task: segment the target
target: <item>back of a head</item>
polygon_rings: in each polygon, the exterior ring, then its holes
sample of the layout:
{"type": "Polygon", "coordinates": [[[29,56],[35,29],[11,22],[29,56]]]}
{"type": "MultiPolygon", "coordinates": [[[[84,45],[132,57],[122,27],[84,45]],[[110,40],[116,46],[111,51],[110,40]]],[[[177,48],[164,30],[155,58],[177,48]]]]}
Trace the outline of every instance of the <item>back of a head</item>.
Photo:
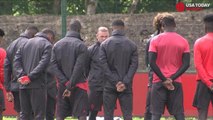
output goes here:
{"type": "Polygon", "coordinates": [[[55,32],[52,30],[48,28],[44,28],[41,32],[47,35],[48,38],[50,42],[53,42],[55,38],[55,32]]]}
{"type": "Polygon", "coordinates": [[[162,29],[161,30],[162,24],[163,23],[161,23],[164,16],[172,15],[167,12],[163,12],[165,13],[159,13],[154,17],[153,22],[153,27],[154,27],[157,32],[158,30],[158,35],[160,33],[162,29]]]}
{"type": "Polygon", "coordinates": [[[173,16],[174,15],[169,14],[164,16],[163,17],[161,22],[163,27],[175,27],[176,25],[175,20],[173,16]]]}
{"type": "Polygon", "coordinates": [[[44,28],[44,30],[43,28],[41,32],[45,34],[50,34],[54,36],[55,36],[55,32],[52,30],[48,28],[44,28]]]}
{"type": "Polygon", "coordinates": [[[34,37],[35,34],[39,31],[37,27],[35,26],[28,26],[26,30],[25,29],[25,33],[31,38],[34,37]]]}
{"type": "Polygon", "coordinates": [[[124,29],[125,25],[123,21],[121,20],[116,20],[112,22],[112,26],[113,30],[122,29],[124,29]]]}
{"type": "Polygon", "coordinates": [[[81,24],[79,20],[71,20],[70,25],[70,29],[69,27],[70,31],[74,31],[80,33],[81,28],[82,28],[81,24]]]}
{"type": "Polygon", "coordinates": [[[5,34],[3,30],[1,28],[0,30],[0,37],[3,37],[5,34]]]}
{"type": "Polygon", "coordinates": [[[210,14],[206,15],[203,19],[205,26],[206,33],[207,32],[213,32],[213,14],[210,14]]]}

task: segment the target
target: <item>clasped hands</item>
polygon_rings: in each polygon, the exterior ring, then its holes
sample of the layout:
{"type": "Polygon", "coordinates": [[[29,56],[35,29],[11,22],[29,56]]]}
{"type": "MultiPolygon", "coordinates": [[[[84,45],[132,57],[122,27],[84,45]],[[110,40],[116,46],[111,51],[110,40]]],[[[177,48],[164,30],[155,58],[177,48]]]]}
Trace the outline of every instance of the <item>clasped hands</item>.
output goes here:
{"type": "Polygon", "coordinates": [[[116,88],[118,92],[123,92],[126,88],[125,84],[123,82],[119,81],[116,85],[116,88]]]}
{"type": "Polygon", "coordinates": [[[173,82],[171,78],[167,78],[163,83],[163,86],[169,90],[171,90],[171,91],[175,89],[175,88],[172,82],[173,82]]]}
{"type": "Polygon", "coordinates": [[[29,84],[31,81],[29,77],[27,76],[23,76],[21,77],[17,80],[20,84],[25,85],[29,84]]]}

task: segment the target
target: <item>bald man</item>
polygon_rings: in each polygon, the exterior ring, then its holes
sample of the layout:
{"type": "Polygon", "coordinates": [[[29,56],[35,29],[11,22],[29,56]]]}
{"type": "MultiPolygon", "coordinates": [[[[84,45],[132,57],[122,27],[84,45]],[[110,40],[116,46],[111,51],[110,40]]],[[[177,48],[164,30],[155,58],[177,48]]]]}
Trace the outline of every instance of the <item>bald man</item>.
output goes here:
{"type": "Polygon", "coordinates": [[[100,49],[100,44],[104,41],[109,37],[109,32],[108,28],[104,27],[99,27],[96,35],[96,39],[97,39],[96,43],[92,45],[88,48],[90,60],[90,65],[88,81],[89,81],[89,90],[90,88],[89,97],[89,105],[90,111],[89,116],[89,120],[96,120],[96,117],[98,113],[98,111],[101,111],[101,108],[103,104],[103,92],[104,78],[105,78],[102,68],[101,70],[101,65],[99,61],[100,55],[99,53],[100,49]]]}

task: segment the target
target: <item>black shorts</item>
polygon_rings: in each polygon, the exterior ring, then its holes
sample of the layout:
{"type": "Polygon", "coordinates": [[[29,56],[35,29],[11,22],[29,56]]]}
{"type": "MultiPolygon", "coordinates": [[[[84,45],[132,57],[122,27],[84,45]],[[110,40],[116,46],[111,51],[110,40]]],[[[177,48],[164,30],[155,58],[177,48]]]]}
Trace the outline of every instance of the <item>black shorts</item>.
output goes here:
{"type": "Polygon", "coordinates": [[[0,112],[3,112],[5,110],[5,106],[4,95],[3,90],[0,89],[0,112]]]}
{"type": "Polygon", "coordinates": [[[198,81],[197,84],[196,92],[194,97],[193,106],[204,110],[208,110],[209,104],[211,100],[212,105],[213,103],[213,93],[202,81],[198,81]]]}
{"type": "Polygon", "coordinates": [[[77,117],[81,116],[85,116],[88,115],[88,96],[86,91],[79,88],[75,88],[71,91],[71,95],[72,96],[63,98],[62,96],[65,89],[65,86],[60,84],[57,98],[58,99],[57,103],[56,112],[57,116],[63,119],[69,116],[77,117]]]}
{"type": "Polygon", "coordinates": [[[97,111],[101,111],[101,110],[103,103],[103,91],[99,91],[93,90],[90,89],[89,96],[88,94],[89,100],[89,108],[92,112],[92,110],[97,111]]]}
{"type": "Polygon", "coordinates": [[[19,92],[18,91],[14,91],[12,92],[14,99],[14,109],[18,114],[20,111],[20,103],[19,92]]]}
{"type": "Polygon", "coordinates": [[[165,109],[165,107],[167,107],[170,114],[173,115],[179,114],[184,112],[183,103],[183,94],[182,85],[181,83],[173,82],[174,87],[175,85],[175,90],[171,91],[170,91],[163,86],[161,81],[157,83],[153,83],[152,85],[151,100],[151,113],[154,114],[163,114],[165,109]]]}

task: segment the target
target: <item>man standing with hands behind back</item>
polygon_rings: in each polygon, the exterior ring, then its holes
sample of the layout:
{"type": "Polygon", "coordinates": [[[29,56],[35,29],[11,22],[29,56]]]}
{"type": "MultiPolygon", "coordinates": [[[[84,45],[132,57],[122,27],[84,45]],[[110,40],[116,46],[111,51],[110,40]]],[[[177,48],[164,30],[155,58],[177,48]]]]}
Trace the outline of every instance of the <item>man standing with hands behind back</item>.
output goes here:
{"type": "Polygon", "coordinates": [[[58,93],[57,110],[56,112],[57,120],[64,120],[67,116],[71,116],[76,117],[80,120],[86,120],[86,117],[88,113],[88,100],[86,78],[86,71],[88,70],[87,65],[88,56],[88,52],[87,48],[82,39],[80,33],[82,27],[80,21],[76,20],[72,20],[69,27],[69,30],[64,38],[63,38],[56,43],[55,44],[52,51],[51,63],[51,67],[53,71],[59,82],[58,93]]]}
{"type": "Polygon", "coordinates": [[[50,61],[52,45],[50,41],[55,38],[55,34],[52,30],[48,29],[43,29],[43,30],[35,35],[35,37],[26,42],[22,47],[20,47],[15,56],[13,66],[14,66],[17,77],[20,84],[19,89],[20,94],[21,116],[20,115],[21,120],[30,120],[33,112],[33,120],[44,120],[45,114],[45,102],[46,98],[45,85],[45,71],[50,61]]]}
{"type": "Polygon", "coordinates": [[[170,114],[174,115],[175,119],[178,120],[184,120],[183,96],[183,92],[181,79],[181,75],[188,69],[190,61],[190,51],[188,41],[184,38],[175,32],[175,29],[176,25],[174,17],[170,14],[163,17],[161,22],[162,26],[162,29],[164,32],[154,37],[151,41],[149,49],[149,62],[151,67],[154,72],[152,88],[151,95],[151,106],[152,120],[160,120],[161,116],[164,112],[165,107],[167,107],[170,114]]]}
{"type": "Polygon", "coordinates": [[[20,116],[21,109],[20,107],[19,90],[19,83],[17,81],[18,78],[16,76],[13,67],[13,60],[17,51],[19,48],[21,46],[26,43],[29,39],[34,37],[34,35],[38,32],[38,28],[34,26],[30,26],[23,32],[25,33],[21,33],[19,37],[15,40],[8,46],[6,51],[7,53],[7,54],[4,65],[4,70],[5,74],[4,75],[5,79],[4,83],[6,91],[7,91],[6,95],[9,102],[14,102],[14,110],[18,113],[17,118],[17,120],[19,120],[20,116]]]}
{"type": "Polygon", "coordinates": [[[110,37],[101,44],[100,53],[100,61],[106,77],[104,88],[103,96],[104,110],[104,119],[107,120],[113,120],[115,106],[116,104],[116,100],[118,99],[120,103],[122,112],[124,117],[124,120],[132,120],[132,106],[133,102],[132,97],[132,86],[133,78],[138,66],[138,55],[137,46],[130,40],[125,36],[125,26],[123,21],[121,20],[115,20],[112,24],[112,30],[113,28],[112,36],[110,37]]]}
{"type": "MultiPolygon", "coordinates": [[[[3,115],[2,114],[5,109],[4,92],[3,94],[4,82],[4,62],[6,55],[6,51],[2,48],[0,48],[0,120],[4,119],[3,118],[3,115]]],[[[0,42],[2,41],[5,34],[3,30],[1,28],[0,30],[0,42]]]]}
{"type": "Polygon", "coordinates": [[[208,111],[210,100],[213,106],[213,14],[208,14],[210,15],[206,15],[203,20],[205,25],[205,29],[206,35],[202,37],[197,40],[196,41],[194,45],[194,62],[197,73],[197,87],[196,92],[194,97],[193,106],[195,106],[197,108],[198,112],[198,119],[201,120],[206,120],[208,115],[208,111]]]}

